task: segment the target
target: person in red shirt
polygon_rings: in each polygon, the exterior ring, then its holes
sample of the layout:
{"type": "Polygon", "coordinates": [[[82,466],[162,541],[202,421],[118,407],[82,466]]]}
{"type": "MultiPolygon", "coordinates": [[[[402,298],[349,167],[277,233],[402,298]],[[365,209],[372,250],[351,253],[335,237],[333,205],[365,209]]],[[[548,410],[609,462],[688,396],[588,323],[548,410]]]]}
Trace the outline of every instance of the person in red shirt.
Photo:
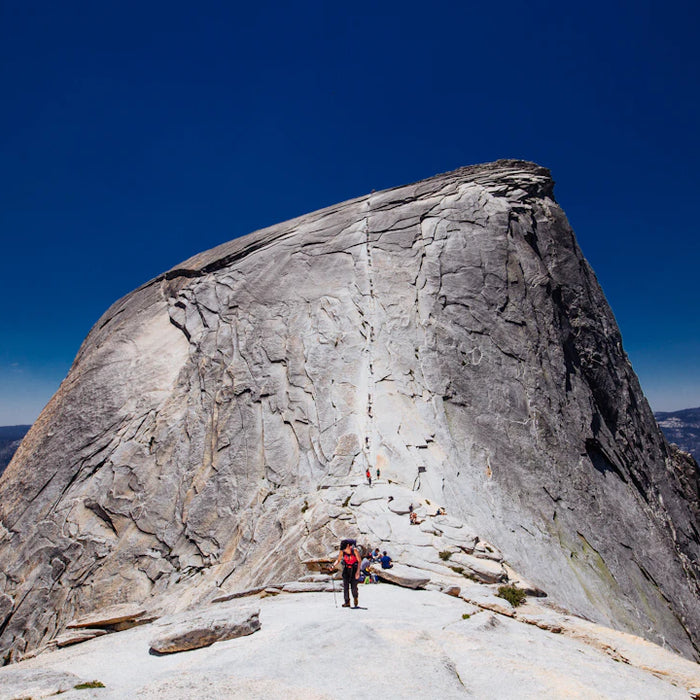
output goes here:
{"type": "Polygon", "coordinates": [[[353,540],[342,540],[340,550],[338,556],[334,564],[335,569],[342,560],[343,568],[342,573],[343,583],[344,603],[342,607],[350,607],[350,590],[351,588],[354,600],[354,607],[358,608],[358,581],[360,573],[360,565],[361,559],[358,550],[355,548],[353,540]]]}

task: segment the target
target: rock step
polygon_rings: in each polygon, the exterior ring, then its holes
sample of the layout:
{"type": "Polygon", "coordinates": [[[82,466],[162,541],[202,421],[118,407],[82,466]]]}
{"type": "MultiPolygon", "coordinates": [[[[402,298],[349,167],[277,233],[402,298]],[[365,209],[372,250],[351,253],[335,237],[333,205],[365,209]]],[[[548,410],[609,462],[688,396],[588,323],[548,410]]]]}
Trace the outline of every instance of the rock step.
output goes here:
{"type": "Polygon", "coordinates": [[[157,654],[169,654],[209,646],[214,643],[252,634],[261,628],[259,617],[260,607],[241,607],[227,606],[223,609],[218,609],[214,611],[210,608],[192,613],[185,613],[165,622],[163,631],[150,641],[150,651],[157,654]]]}
{"type": "MultiPolygon", "coordinates": [[[[130,626],[134,626],[138,624],[144,624],[147,613],[146,609],[134,604],[127,603],[112,606],[95,611],[69,623],[66,628],[70,629],[91,628],[112,628],[117,625],[127,625],[127,627],[122,626],[121,629],[126,629],[130,626]]],[[[156,618],[150,618],[150,621],[156,618]]]]}

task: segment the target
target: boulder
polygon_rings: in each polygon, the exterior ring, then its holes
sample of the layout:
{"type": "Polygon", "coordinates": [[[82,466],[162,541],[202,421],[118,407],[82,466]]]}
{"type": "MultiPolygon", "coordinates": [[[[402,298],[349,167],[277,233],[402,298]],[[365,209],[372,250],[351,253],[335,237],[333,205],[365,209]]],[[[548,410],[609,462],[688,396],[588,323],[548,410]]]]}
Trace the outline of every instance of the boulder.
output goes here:
{"type": "Polygon", "coordinates": [[[395,564],[391,569],[383,569],[379,567],[373,567],[373,571],[379,579],[404,587],[413,589],[424,588],[431,578],[425,574],[425,572],[406,566],[399,564],[395,564]]]}
{"type": "Polygon", "coordinates": [[[163,630],[150,641],[150,651],[160,654],[169,654],[209,646],[215,642],[224,641],[252,634],[260,629],[259,607],[239,607],[227,606],[223,608],[200,610],[190,613],[181,614],[174,619],[165,622],[163,630]]]}
{"type": "Polygon", "coordinates": [[[320,558],[307,559],[301,562],[309,570],[315,572],[320,572],[324,573],[329,570],[335,560],[335,557],[318,557],[320,558]]]}

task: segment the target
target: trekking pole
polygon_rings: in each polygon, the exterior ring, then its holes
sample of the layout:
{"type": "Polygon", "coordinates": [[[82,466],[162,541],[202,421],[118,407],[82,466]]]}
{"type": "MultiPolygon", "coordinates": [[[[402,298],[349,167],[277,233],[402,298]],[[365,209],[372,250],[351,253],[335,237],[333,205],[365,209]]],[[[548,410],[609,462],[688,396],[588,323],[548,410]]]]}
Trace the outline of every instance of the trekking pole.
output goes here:
{"type": "Polygon", "coordinates": [[[334,603],[336,609],[337,607],[337,601],[335,587],[334,583],[335,581],[333,574],[333,571],[331,571],[332,591],[333,589],[334,603]]]}

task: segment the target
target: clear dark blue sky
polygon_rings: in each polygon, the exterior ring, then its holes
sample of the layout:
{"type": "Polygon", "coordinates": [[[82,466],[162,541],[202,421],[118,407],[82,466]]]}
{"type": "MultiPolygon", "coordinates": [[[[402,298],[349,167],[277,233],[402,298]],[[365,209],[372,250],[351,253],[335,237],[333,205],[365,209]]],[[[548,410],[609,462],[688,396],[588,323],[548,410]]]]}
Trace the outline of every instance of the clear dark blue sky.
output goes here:
{"type": "Polygon", "coordinates": [[[0,316],[0,424],[32,422],[66,374],[84,336],[111,302],[190,255],[261,227],[364,193],[421,179],[463,165],[509,157],[533,160],[552,169],[557,194],[618,318],[627,350],[653,408],[664,411],[700,405],[700,328],[698,306],[700,151],[699,5],[692,1],[566,2],[277,2],[97,2],[0,0],[0,218],[3,304],[0,316]]]}

